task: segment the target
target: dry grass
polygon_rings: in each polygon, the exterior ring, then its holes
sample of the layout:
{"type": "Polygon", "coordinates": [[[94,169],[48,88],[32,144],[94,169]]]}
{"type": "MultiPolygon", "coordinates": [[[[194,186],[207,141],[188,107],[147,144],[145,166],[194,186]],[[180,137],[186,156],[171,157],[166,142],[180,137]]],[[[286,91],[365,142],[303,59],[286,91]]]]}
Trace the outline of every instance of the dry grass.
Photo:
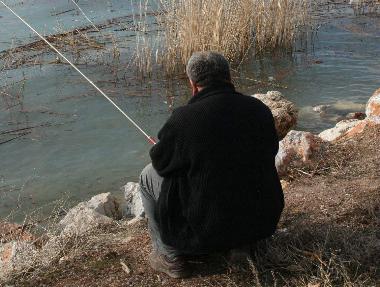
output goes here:
{"type": "MultiPolygon", "coordinates": [[[[210,50],[217,51],[223,54],[233,63],[238,64],[250,53],[261,53],[278,49],[282,49],[291,51],[298,36],[309,23],[310,13],[308,0],[238,0],[234,1],[224,0],[207,0],[203,1],[193,0],[159,0],[160,13],[156,16],[164,35],[162,42],[161,50],[156,52],[157,61],[164,66],[167,73],[171,75],[178,71],[182,73],[187,60],[194,51],[203,51],[210,50]]],[[[137,54],[141,57],[151,54],[150,43],[143,43],[149,45],[137,46],[137,54]]],[[[138,68],[145,69],[144,65],[138,68]]]]}
{"type": "MultiPolygon", "coordinates": [[[[377,266],[378,254],[378,246],[375,226],[346,226],[329,222],[312,223],[300,218],[301,214],[285,214],[283,224],[287,229],[283,229],[272,238],[259,244],[253,256],[239,263],[231,263],[226,254],[218,254],[207,257],[191,259],[191,266],[194,275],[189,279],[183,281],[170,279],[163,275],[159,275],[149,268],[147,260],[150,246],[145,223],[132,227],[123,223],[119,226],[94,230],[80,237],[67,238],[45,248],[44,256],[34,257],[33,265],[24,265],[29,268],[13,273],[8,283],[18,286],[164,286],[172,287],[219,286],[231,287],[242,286],[295,286],[299,287],[360,286],[376,286],[379,279],[379,271],[377,266]],[[126,263],[132,274],[124,272],[121,262],[126,263]]],[[[373,224],[379,219],[378,214],[368,215],[373,224]]]]}
{"type": "Polygon", "coordinates": [[[366,286],[380,286],[380,270],[378,264],[380,260],[380,180],[378,176],[380,169],[380,156],[377,149],[380,136],[380,127],[368,129],[354,140],[337,143],[324,152],[324,161],[317,160],[316,164],[324,169],[311,177],[294,174],[293,182],[285,189],[286,207],[277,233],[271,238],[258,244],[251,258],[239,264],[231,263],[225,253],[190,260],[194,275],[186,280],[173,280],[155,272],[149,268],[147,258],[150,251],[150,241],[145,220],[131,226],[122,221],[116,225],[94,230],[80,237],[69,238],[52,245],[53,252],[49,253],[47,246],[44,254],[50,263],[45,265],[40,259],[34,262],[34,267],[15,273],[8,283],[17,286],[133,286],[155,286],[180,287],[219,286],[231,287],[242,286],[295,286],[299,287],[366,286]],[[129,266],[131,273],[124,272],[122,262],[129,266]],[[330,168],[327,172],[325,166],[330,168]]]}
{"type": "MultiPolygon", "coordinates": [[[[357,223],[342,222],[338,224],[332,221],[318,222],[312,222],[302,214],[294,214],[285,216],[283,220],[287,221],[285,232],[282,232],[269,241],[261,243],[256,254],[251,262],[251,266],[255,267],[258,286],[302,286],[306,287],[339,286],[375,286],[379,278],[379,271],[376,263],[379,259],[378,253],[379,249],[376,231],[376,222],[379,218],[379,213],[372,213],[368,207],[356,212],[368,212],[367,217],[372,226],[361,226],[357,223]],[[295,223],[289,223],[290,219],[295,223]]],[[[378,200],[375,208],[380,208],[378,200]]]]}

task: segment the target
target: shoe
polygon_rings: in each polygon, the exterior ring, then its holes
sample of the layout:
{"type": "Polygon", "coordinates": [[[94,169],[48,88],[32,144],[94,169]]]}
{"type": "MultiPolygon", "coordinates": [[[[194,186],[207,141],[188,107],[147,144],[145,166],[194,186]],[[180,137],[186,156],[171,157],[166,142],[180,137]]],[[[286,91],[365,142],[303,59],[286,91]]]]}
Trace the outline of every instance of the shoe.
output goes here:
{"type": "Polygon", "coordinates": [[[189,276],[190,275],[189,271],[186,267],[186,262],[181,257],[177,256],[173,258],[169,258],[166,256],[155,251],[153,251],[149,256],[149,262],[152,268],[157,271],[162,272],[166,274],[172,278],[185,278],[189,276]]]}
{"type": "Polygon", "coordinates": [[[246,263],[249,258],[251,258],[252,252],[252,248],[250,245],[246,245],[239,248],[235,248],[230,250],[229,255],[229,262],[233,264],[241,264],[246,263]]]}

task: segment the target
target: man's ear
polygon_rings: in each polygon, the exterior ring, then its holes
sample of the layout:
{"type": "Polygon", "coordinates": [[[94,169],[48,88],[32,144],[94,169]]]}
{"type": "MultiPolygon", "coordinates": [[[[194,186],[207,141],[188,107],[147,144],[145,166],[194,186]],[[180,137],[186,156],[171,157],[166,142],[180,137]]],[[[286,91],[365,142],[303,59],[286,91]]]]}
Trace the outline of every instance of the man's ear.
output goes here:
{"type": "Polygon", "coordinates": [[[196,83],[195,83],[191,80],[190,79],[190,83],[192,90],[192,94],[193,96],[199,92],[199,88],[196,83]]]}

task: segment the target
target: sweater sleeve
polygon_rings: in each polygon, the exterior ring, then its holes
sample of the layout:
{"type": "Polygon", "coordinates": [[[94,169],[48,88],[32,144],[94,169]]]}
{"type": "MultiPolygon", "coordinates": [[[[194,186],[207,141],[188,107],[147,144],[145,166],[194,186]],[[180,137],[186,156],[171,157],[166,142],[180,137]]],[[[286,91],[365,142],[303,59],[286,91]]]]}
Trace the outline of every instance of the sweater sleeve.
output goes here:
{"type": "Polygon", "coordinates": [[[185,163],[182,157],[182,149],[181,151],[182,141],[180,129],[176,126],[176,122],[173,114],[159,132],[158,135],[159,142],[153,146],[150,151],[150,155],[152,162],[153,167],[154,167],[159,175],[163,177],[167,177],[175,175],[183,169],[185,163]]]}

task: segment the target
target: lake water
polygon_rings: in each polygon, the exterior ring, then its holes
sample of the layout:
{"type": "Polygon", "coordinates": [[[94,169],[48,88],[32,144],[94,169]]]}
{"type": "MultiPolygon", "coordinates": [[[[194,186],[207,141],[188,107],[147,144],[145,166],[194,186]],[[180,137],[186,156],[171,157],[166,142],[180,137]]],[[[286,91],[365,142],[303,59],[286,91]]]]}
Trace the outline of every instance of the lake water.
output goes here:
{"type": "MultiPolygon", "coordinates": [[[[15,220],[20,220],[31,211],[39,208],[49,210],[53,201],[63,198],[69,198],[71,204],[102,192],[120,193],[120,187],[129,181],[137,181],[139,172],[149,161],[149,143],[108,102],[95,91],[67,65],[54,64],[55,55],[44,53],[43,58],[34,64],[29,63],[14,69],[1,69],[0,80],[0,139],[0,217],[10,216],[15,220]],[[25,128],[28,133],[17,138],[7,131],[25,128]]],[[[319,28],[313,48],[297,51],[292,58],[276,57],[252,60],[244,64],[236,82],[240,90],[249,94],[271,90],[279,90],[300,109],[300,116],[297,129],[317,132],[335,125],[336,116],[322,117],[311,110],[314,105],[332,104],[339,114],[363,110],[368,98],[380,85],[380,17],[354,16],[350,9],[343,7],[339,17],[331,17],[319,28]]],[[[100,32],[98,37],[112,46],[110,34],[115,36],[120,53],[120,61],[114,60],[111,52],[88,51],[84,53],[89,60],[79,67],[120,105],[133,118],[150,134],[155,136],[171,112],[169,103],[178,106],[185,103],[190,93],[187,83],[183,80],[166,80],[154,75],[149,81],[140,82],[128,63],[134,42],[133,23],[132,11],[138,11],[136,1],[81,1],[77,2],[93,22],[99,24],[114,18],[116,24],[108,26],[100,32]]],[[[70,1],[32,1],[12,2],[12,8],[44,34],[50,34],[90,25],[70,1]]],[[[21,22],[0,6],[0,51],[12,48],[35,41],[35,37],[21,22]]],[[[76,56],[66,51],[71,58],[76,56]]]]}

